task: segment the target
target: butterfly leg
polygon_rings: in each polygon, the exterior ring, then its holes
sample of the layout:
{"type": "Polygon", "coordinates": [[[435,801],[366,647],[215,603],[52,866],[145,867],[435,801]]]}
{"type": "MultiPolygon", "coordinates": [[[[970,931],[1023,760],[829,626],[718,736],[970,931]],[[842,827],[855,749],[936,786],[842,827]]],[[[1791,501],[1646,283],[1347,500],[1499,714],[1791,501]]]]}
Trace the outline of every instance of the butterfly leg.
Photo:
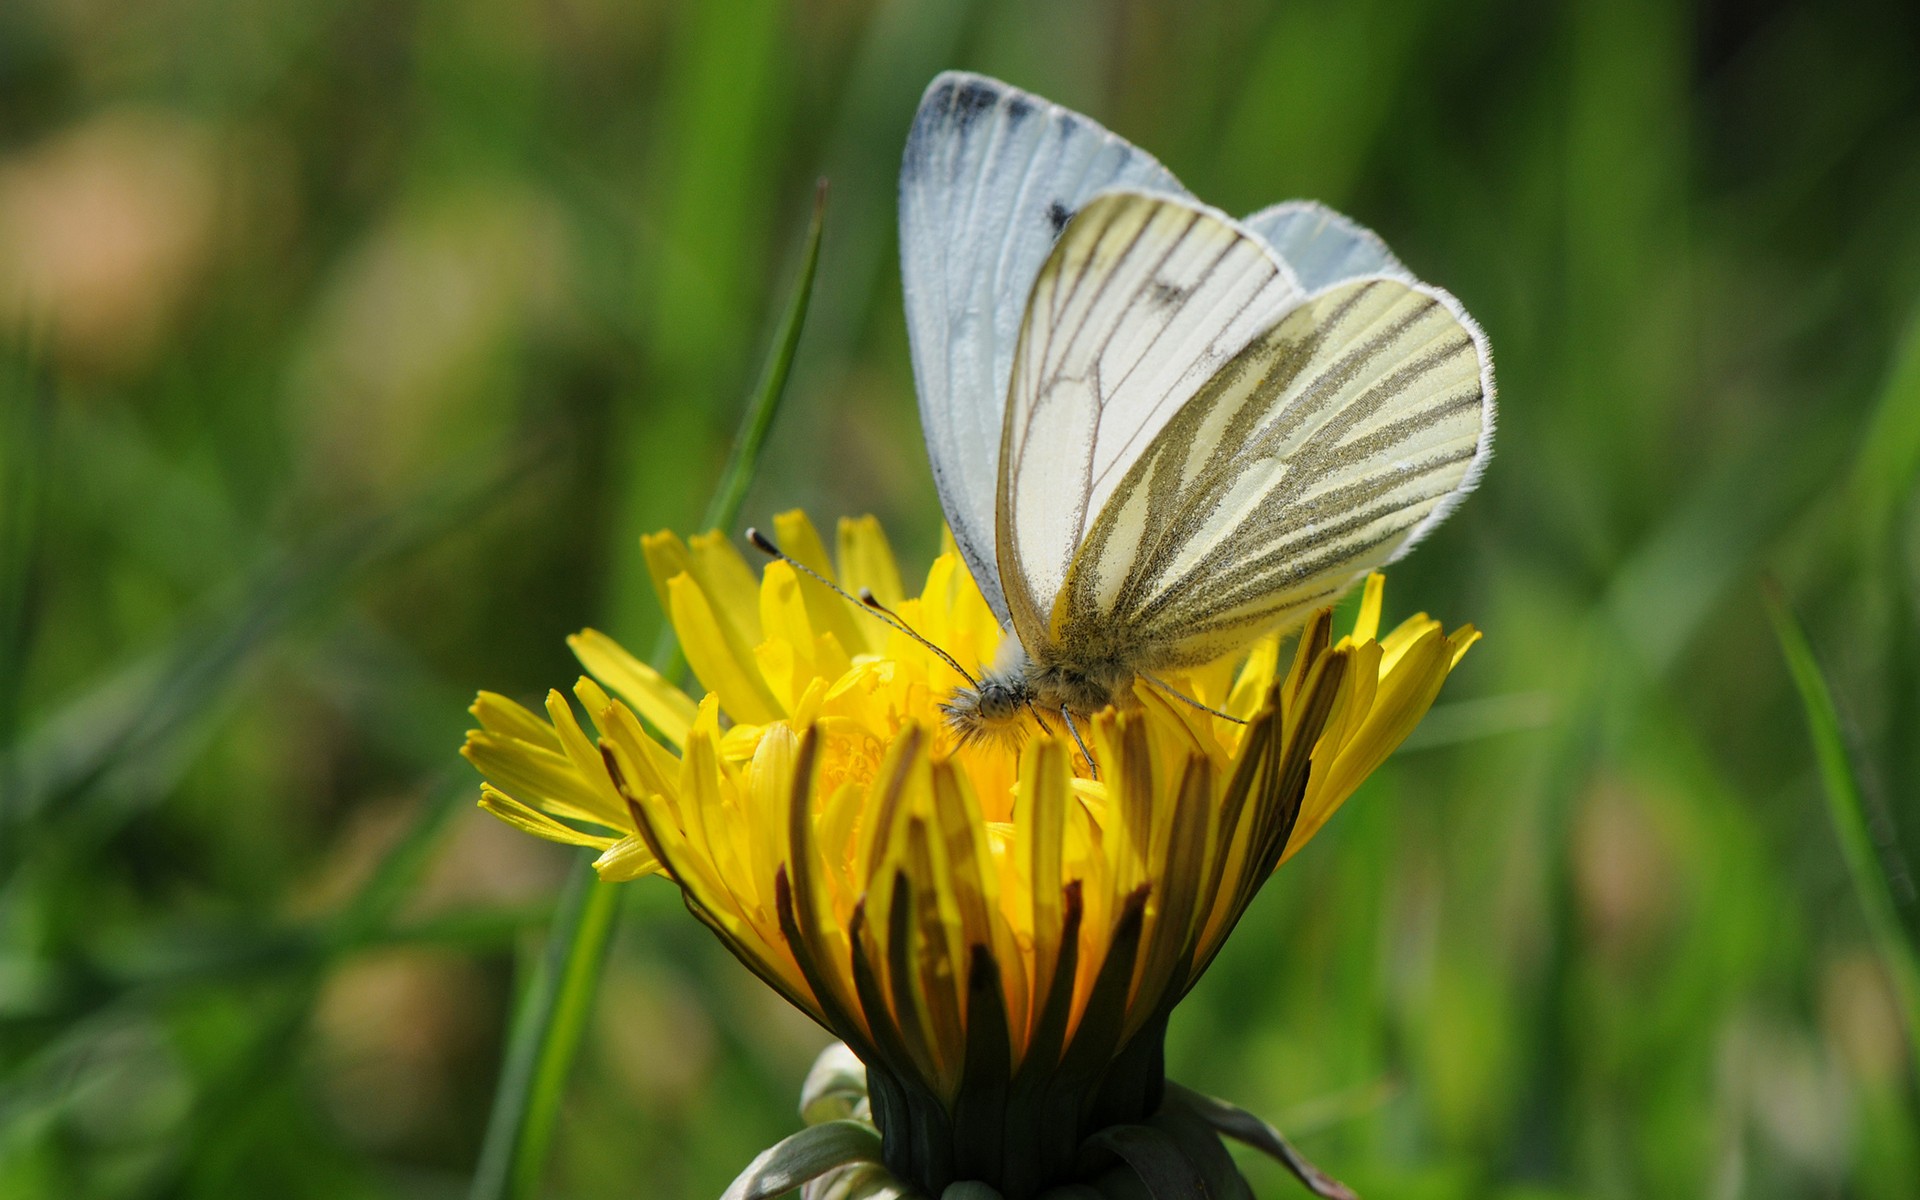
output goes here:
{"type": "Polygon", "coordinates": [[[1140,672],[1142,677],[1168,695],[1181,701],[1194,708],[1211,715],[1241,725],[1249,724],[1246,720],[1211,707],[1177,690],[1150,673],[1140,672]]]}
{"type": "Polygon", "coordinates": [[[1093,759],[1072,717],[1069,707],[1063,703],[1059,710],[1068,730],[1086,761],[1093,779],[1099,780],[1099,772],[1097,764],[1093,759]]]}

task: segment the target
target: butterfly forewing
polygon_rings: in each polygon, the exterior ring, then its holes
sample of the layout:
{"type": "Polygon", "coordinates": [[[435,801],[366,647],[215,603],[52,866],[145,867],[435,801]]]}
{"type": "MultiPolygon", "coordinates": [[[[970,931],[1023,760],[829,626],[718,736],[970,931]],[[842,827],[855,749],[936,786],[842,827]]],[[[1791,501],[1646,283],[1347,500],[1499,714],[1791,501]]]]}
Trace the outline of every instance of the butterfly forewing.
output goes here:
{"type": "Polygon", "coordinates": [[[1071,221],[1034,282],[1016,354],[1002,441],[997,565],[1016,629],[1030,651],[1049,642],[1048,617],[1093,518],[1111,503],[1134,465],[1167,425],[1222,366],[1301,297],[1292,273],[1268,247],[1224,216],[1193,201],[1135,192],[1108,192],[1091,199],[1071,221]]]}
{"type": "Polygon", "coordinates": [[[1450,296],[1403,279],[1373,278],[1338,284],[1294,308],[1217,372],[1128,468],[1112,502],[1099,512],[1079,549],[1051,617],[1057,645],[1073,661],[1117,657],[1145,669],[1203,662],[1337,597],[1364,572],[1391,560],[1422,536],[1472,484],[1489,450],[1492,388],[1484,339],[1450,296]]]}
{"type": "Polygon", "coordinates": [[[923,424],[935,479],[949,525],[976,581],[1002,621],[1009,617],[995,571],[995,505],[1003,419],[1017,338],[1032,282],[1069,219],[1093,194],[1112,186],[1185,195],[1179,184],[1156,160],[1080,115],[990,78],[949,72],[935,79],[924,95],[907,142],[900,179],[900,222],[904,296],[923,424]]]}

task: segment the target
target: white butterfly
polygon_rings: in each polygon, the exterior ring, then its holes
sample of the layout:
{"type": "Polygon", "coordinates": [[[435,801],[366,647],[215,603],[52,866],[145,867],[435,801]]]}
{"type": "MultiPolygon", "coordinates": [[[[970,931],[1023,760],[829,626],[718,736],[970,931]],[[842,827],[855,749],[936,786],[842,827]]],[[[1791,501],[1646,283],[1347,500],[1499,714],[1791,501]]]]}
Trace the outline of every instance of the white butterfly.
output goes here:
{"type": "Polygon", "coordinates": [[[1286,202],[1239,221],[1195,200],[1159,162],[1084,117],[991,78],[947,72],[926,90],[906,145],[899,190],[905,305],[925,436],[941,501],[957,544],[990,607],[1015,636],[979,685],[960,689],[946,707],[955,728],[968,737],[1012,729],[1028,711],[1082,716],[1115,701],[1137,675],[1201,664],[1301,618],[1419,541],[1474,485],[1490,454],[1495,392],[1486,338],[1451,295],[1416,280],[1372,233],[1315,202],[1286,202]]]}

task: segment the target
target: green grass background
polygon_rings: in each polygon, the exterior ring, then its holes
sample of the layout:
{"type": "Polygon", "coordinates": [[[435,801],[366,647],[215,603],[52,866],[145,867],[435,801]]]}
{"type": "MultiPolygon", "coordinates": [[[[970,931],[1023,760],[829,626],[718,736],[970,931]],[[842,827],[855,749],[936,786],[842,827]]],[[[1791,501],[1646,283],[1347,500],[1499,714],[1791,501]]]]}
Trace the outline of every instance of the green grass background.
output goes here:
{"type": "MultiPolygon", "coordinates": [[[[698,520],[793,274],[816,175],[833,181],[819,278],[793,381],[745,512],[880,513],[914,571],[937,546],[937,510],[918,437],[897,281],[892,176],[919,89],[949,65],[990,71],[1087,112],[1159,155],[1201,196],[1234,212],[1311,195],[1372,224],[1416,272],[1456,292],[1491,333],[1503,400],[1495,461],[1479,493],[1391,577],[1387,605],[1488,631],[1416,738],[1270,886],[1171,1030],[1173,1074],[1273,1117],[1328,1169],[1384,1200],[1920,1196],[1920,1137],[1908,1016],[1884,963],[1917,926],[1902,849],[1920,842],[1920,19],[1908,5],[1662,4],[1644,0],[1131,4],[565,0],[15,0],[0,6],[0,1197],[462,1197],[477,1157],[511,1009],[573,858],[489,821],[455,752],[477,687],[532,698],[575,677],[562,637],[591,623],[646,651],[659,627],[636,538],[698,520]],[[1894,926],[1871,924],[1824,797],[1815,745],[1762,598],[1770,575],[1806,628],[1857,784],[1865,890],[1888,889],[1894,926]]],[[[550,1197],[714,1197],[755,1151],[794,1129],[797,1084],[824,1035],[776,1002],[653,881],[632,885],[546,1177],[550,1197]]],[[[1249,1164],[1260,1195],[1292,1195],[1277,1171],[1249,1164]]]]}

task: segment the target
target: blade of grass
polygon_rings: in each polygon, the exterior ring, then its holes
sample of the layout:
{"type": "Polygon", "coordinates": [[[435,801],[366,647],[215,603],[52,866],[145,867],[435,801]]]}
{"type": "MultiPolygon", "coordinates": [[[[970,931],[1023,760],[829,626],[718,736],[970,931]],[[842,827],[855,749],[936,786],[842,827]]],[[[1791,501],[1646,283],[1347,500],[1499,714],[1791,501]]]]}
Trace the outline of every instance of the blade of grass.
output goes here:
{"type": "Polygon", "coordinates": [[[703,516],[704,528],[727,527],[737,519],[794,362],[810,302],[823,234],[827,184],[823,178],[816,185],[813,210],[802,252],[801,270],[777,327],[774,345],[755,383],[751,400],[722,471],[721,481],[703,516]]]}
{"type": "Polygon", "coordinates": [[[623,531],[608,557],[604,617],[610,629],[637,626],[651,615],[653,594],[636,534],[644,528],[691,523],[710,482],[705,451],[727,417],[713,397],[731,395],[741,384],[739,368],[755,355],[762,331],[739,320],[760,299],[769,236],[787,232],[770,217],[767,196],[778,183],[780,150],[794,133],[793,110],[782,103],[780,80],[789,77],[792,19],[785,6],[716,0],[680,7],[657,63],[657,95],[664,108],[630,187],[650,216],[644,240],[621,239],[635,250],[623,292],[647,367],[636,380],[646,391],[617,400],[610,427],[612,528],[623,531]],[[682,453],[659,454],[660,446],[678,446],[682,453]]]}
{"type": "MultiPolygon", "coordinates": [[[[588,862],[578,864],[554,913],[542,959],[516,1007],[507,1050],[470,1196],[475,1200],[516,1200],[534,1195],[548,1154],[565,1086],[588,1020],[614,927],[621,885],[600,883],[588,862]]],[[[703,528],[728,528],[736,521],[791,371],[818,264],[826,194],[824,181],[817,190],[798,275],[767,359],[749,401],[719,483],[707,510],[703,528]]],[[[682,668],[679,648],[670,626],[663,629],[652,656],[654,666],[672,678],[682,668]]]]}
{"type": "Polygon", "coordinates": [[[10,819],[19,803],[20,790],[11,754],[4,753],[16,740],[27,664],[39,607],[36,601],[44,563],[43,498],[50,474],[45,468],[52,407],[51,385],[44,372],[37,370],[29,349],[11,350],[0,364],[0,825],[10,819]]]}
{"type": "Polygon", "coordinates": [[[435,787],[405,835],[384,854],[374,873],[333,920],[320,953],[286,992],[268,1003],[266,1014],[245,1054],[236,1060],[232,1071],[202,1097],[178,1141],[182,1155],[173,1170],[160,1173],[147,1196],[154,1200],[173,1200],[197,1194],[196,1173],[230,1159],[235,1149],[257,1134],[251,1116],[258,1106],[258,1097],[285,1076],[287,1062],[297,1054],[324,982],[337,959],[359,948],[393,921],[440,844],[440,836],[461,806],[455,800],[465,789],[443,784],[435,787]]]}
{"type": "Polygon", "coordinates": [[[1853,518],[1849,523],[1869,546],[1884,541],[1912,490],[1915,477],[1920,474],[1920,318],[1913,319],[1898,349],[1881,399],[1864,435],[1851,484],[1853,518]]]}
{"type": "MultiPolygon", "coordinates": [[[[344,911],[316,927],[227,928],[186,924],[161,930],[152,945],[127,958],[84,969],[71,967],[30,987],[16,985],[0,996],[0,1037],[30,1037],[34,1028],[69,1028],[116,1008],[151,1007],[180,992],[277,980],[310,972],[317,961],[398,948],[426,948],[488,954],[509,951],[528,930],[544,928],[552,913],[549,905],[511,903],[456,910],[400,924],[387,923],[351,932],[338,927],[349,917],[344,911]]],[[[469,791],[463,780],[457,794],[464,798],[469,791]]]]}
{"type": "Polygon", "coordinates": [[[1876,949],[1889,976],[1906,1021],[1910,1052],[1920,1046],[1920,965],[1896,911],[1896,881],[1908,876],[1894,849],[1874,838],[1865,796],[1853,768],[1836,702],[1808,639],[1775,584],[1764,588],[1767,608],[1802,704],[1818,763],[1830,817],[1876,949]]]}
{"type": "MultiPolygon", "coordinates": [[[[112,803],[106,784],[128,763],[150,768],[177,747],[199,717],[230,693],[259,652],[295,624],[329,609],[372,569],[426,546],[498,500],[538,459],[520,455],[477,480],[460,475],[440,479],[389,510],[347,519],[302,546],[273,554],[200,617],[188,620],[167,643],[116,672],[55,712],[15,745],[0,744],[0,767],[13,782],[11,801],[0,809],[0,820],[17,825],[55,822],[87,829],[67,841],[90,846],[130,815],[127,805],[112,803]]],[[[0,858],[24,852],[26,837],[0,838],[0,858]]]]}
{"type": "Polygon", "coordinates": [[[393,923],[469,790],[448,778],[435,782],[406,832],[382,857],[370,878],[315,936],[284,937],[278,946],[262,946],[254,963],[202,963],[186,972],[164,968],[121,980],[119,985],[58,1018],[59,1033],[0,1082],[0,1128],[61,1103],[74,1089],[74,1078],[102,1059],[101,1044],[116,1031],[156,1009],[174,992],[197,987],[220,987],[287,968],[290,976],[260,998],[259,1021],[251,1028],[250,1039],[200,1095],[146,1178],[125,1194],[152,1200],[194,1194],[194,1174],[219,1155],[209,1148],[232,1147],[250,1135],[243,1119],[263,1089],[285,1076],[288,1061],[298,1050],[324,980],[339,958],[389,942],[393,923]],[[239,967],[228,976],[219,967],[239,967]]]}
{"type": "MultiPolygon", "coordinates": [[[[801,271],[778,325],[774,346],[755,384],[750,402],[723,467],[720,484],[702,517],[701,530],[730,528],[737,520],[797,353],[800,334],[808,311],[824,229],[823,218],[827,190],[824,178],[816,186],[814,209],[803,252],[801,271]]],[[[677,678],[685,662],[671,626],[664,625],[651,654],[653,665],[669,678],[677,678]]]]}

